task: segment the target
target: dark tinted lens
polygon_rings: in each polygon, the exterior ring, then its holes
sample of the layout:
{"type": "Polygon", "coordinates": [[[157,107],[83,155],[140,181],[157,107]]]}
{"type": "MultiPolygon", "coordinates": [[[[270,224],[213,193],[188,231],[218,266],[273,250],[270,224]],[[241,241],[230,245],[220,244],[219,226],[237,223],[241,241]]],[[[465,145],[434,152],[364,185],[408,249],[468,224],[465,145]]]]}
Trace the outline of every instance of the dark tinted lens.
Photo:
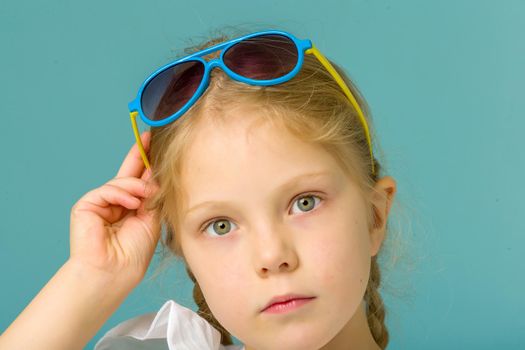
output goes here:
{"type": "Polygon", "coordinates": [[[204,65],[198,61],[188,61],[174,66],[164,71],[152,79],[145,87],[141,100],[141,105],[144,113],[147,118],[158,121],[166,118],[177,112],[186,102],[190,100],[199,86],[202,80],[204,72],[204,65]]]}
{"type": "Polygon", "coordinates": [[[256,80],[268,80],[281,77],[293,70],[297,63],[298,57],[297,47],[291,39],[285,36],[279,35],[262,35],[241,41],[234,45],[226,51],[223,58],[226,66],[239,75],[256,80]]]}

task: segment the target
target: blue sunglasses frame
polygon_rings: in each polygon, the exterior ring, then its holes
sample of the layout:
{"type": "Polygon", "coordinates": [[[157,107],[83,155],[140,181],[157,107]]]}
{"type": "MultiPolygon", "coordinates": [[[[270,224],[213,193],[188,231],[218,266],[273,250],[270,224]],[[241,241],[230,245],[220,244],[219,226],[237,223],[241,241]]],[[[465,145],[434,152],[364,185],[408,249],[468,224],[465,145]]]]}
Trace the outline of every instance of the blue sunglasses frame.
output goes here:
{"type": "Polygon", "coordinates": [[[138,114],[144,123],[153,127],[158,127],[166,125],[181,117],[202,95],[209,85],[210,74],[212,69],[219,67],[230,77],[237,81],[252,85],[267,86],[281,84],[293,78],[301,69],[305,54],[313,54],[331,74],[345,93],[356,110],[365,131],[372,161],[372,173],[375,174],[372,148],[368,125],[359,105],[345,82],[330,63],[313,44],[309,39],[302,40],[287,32],[278,30],[265,30],[242,36],[213,46],[168,63],[150,74],[140,87],[135,99],[128,104],[129,111],[133,129],[140,153],[146,167],[150,170],[150,165],[143,147],[135,118],[138,114]],[[224,63],[223,58],[228,49],[241,41],[262,35],[281,35],[287,37],[295,44],[298,54],[296,66],[287,74],[279,78],[267,80],[258,80],[247,78],[236,73],[227,67],[224,63]],[[142,95],[149,82],[164,71],[178,64],[190,61],[197,61],[202,63],[204,68],[203,78],[193,96],[186,102],[182,108],[172,115],[159,121],[151,120],[145,116],[141,104],[142,95]],[[219,57],[206,61],[202,57],[219,50],[222,50],[219,57]]]}

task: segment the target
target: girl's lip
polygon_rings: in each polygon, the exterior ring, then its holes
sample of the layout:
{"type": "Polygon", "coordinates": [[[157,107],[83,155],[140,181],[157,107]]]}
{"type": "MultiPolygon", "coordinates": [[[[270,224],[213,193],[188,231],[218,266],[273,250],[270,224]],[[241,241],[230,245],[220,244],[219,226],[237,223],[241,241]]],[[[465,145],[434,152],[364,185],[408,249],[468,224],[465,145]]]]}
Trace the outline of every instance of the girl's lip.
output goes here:
{"type": "Polygon", "coordinates": [[[280,303],[274,303],[262,311],[265,313],[274,314],[278,314],[290,312],[308,303],[315,298],[305,298],[289,299],[288,301],[280,303]]]}
{"type": "Polygon", "coordinates": [[[312,296],[311,296],[296,294],[295,294],[289,293],[291,294],[287,294],[273,297],[262,309],[261,312],[263,312],[264,311],[270,307],[275,304],[282,303],[292,300],[299,299],[307,299],[316,298],[312,296]]]}

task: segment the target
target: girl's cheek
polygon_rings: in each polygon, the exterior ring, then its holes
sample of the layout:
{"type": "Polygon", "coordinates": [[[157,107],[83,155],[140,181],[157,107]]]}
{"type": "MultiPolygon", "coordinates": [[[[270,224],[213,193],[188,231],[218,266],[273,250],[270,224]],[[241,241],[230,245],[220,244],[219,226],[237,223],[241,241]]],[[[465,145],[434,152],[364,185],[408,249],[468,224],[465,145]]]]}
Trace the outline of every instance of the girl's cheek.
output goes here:
{"type": "Polygon", "coordinates": [[[321,280],[323,280],[325,286],[337,286],[340,281],[350,268],[345,262],[338,259],[336,254],[333,254],[322,257],[326,263],[317,265],[322,267],[321,274],[322,272],[321,280]]]}

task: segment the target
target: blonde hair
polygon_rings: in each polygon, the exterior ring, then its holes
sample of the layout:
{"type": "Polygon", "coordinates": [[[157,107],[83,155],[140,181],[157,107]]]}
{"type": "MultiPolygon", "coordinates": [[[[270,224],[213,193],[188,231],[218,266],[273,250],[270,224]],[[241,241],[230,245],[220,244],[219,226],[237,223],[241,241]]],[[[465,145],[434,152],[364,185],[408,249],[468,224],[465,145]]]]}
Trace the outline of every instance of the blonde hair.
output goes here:
{"type": "MultiPolygon", "coordinates": [[[[182,205],[184,190],[177,180],[181,178],[185,149],[190,143],[200,122],[208,118],[227,118],[227,109],[239,104],[257,107],[264,120],[284,128],[303,141],[317,144],[332,154],[351,179],[358,184],[363,196],[367,199],[383,168],[374,156],[375,175],[371,172],[372,166],[366,135],[356,112],[339,86],[330,74],[314,56],[306,54],[301,71],[291,81],[273,86],[253,86],[234,81],[219,69],[214,69],[211,74],[209,87],[197,102],[180,118],[172,123],[162,127],[151,128],[151,138],[149,156],[154,178],[159,185],[159,191],[146,203],[147,208],[154,211],[165,229],[161,242],[164,249],[185,260],[180,241],[177,237],[179,212],[182,205]]],[[[367,320],[374,340],[384,350],[389,342],[389,333],[385,324],[385,307],[379,291],[381,276],[377,254],[371,258],[371,271],[365,295],[367,320]]],[[[206,320],[221,333],[221,344],[226,345],[232,344],[231,335],[217,320],[209,309],[199,285],[186,263],[186,271],[194,284],[193,297],[198,307],[198,314],[206,320]]],[[[343,78],[358,102],[367,120],[372,139],[375,140],[370,109],[356,86],[342,69],[330,60],[334,67],[343,78]]],[[[223,33],[203,43],[184,49],[185,53],[190,54],[229,39],[233,37],[223,33]]],[[[374,206],[369,202],[368,219],[369,227],[380,224],[374,206]]],[[[208,59],[218,57],[219,51],[204,57],[208,59]]]]}

